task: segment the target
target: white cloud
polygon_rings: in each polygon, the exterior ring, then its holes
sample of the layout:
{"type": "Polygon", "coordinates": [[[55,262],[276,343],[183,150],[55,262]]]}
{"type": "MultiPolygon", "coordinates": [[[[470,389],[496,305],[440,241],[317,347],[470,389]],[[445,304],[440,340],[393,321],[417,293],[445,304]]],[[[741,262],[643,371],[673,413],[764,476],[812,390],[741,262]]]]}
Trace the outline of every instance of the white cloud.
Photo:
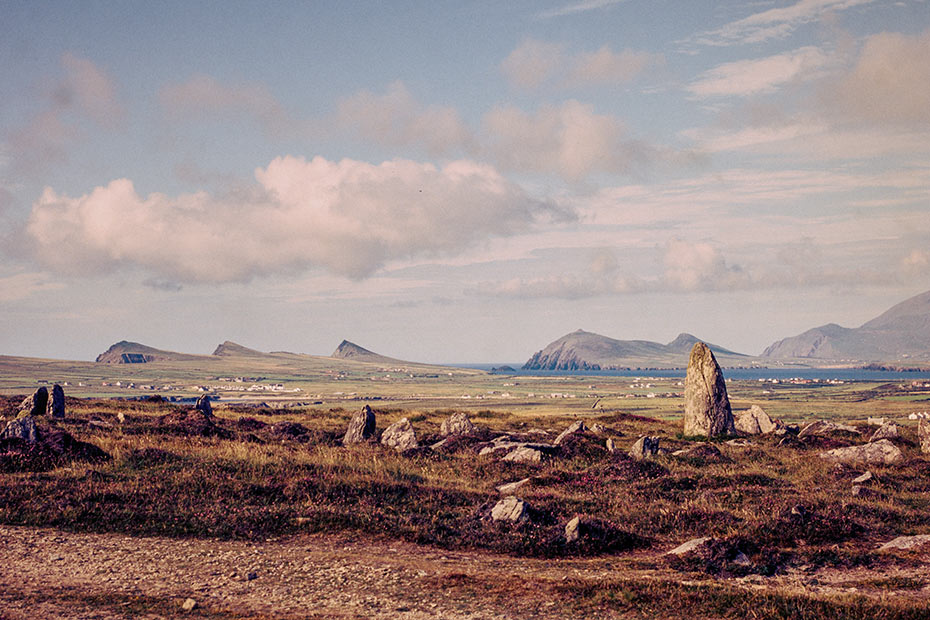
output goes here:
{"type": "Polygon", "coordinates": [[[809,46],[791,51],[759,59],[737,61],[720,65],[701,74],[686,88],[694,95],[700,98],[726,96],[747,96],[774,92],[784,85],[793,81],[813,77],[828,61],[828,57],[820,48],[809,46]]]}
{"type": "Polygon", "coordinates": [[[565,51],[562,45],[531,39],[526,39],[501,62],[501,70],[512,86],[527,89],[536,89],[561,71],[561,67],[564,62],[565,51]]]}
{"type": "Polygon", "coordinates": [[[124,267],[139,268],[156,278],[176,282],[213,282],[244,281],[259,275],[291,272],[318,266],[337,274],[355,278],[366,277],[390,261],[426,256],[455,254],[490,237],[524,232],[541,218],[569,216],[550,205],[532,199],[489,166],[469,161],[454,161],[442,167],[406,160],[395,160],[376,165],[347,159],[334,163],[318,156],[310,161],[289,156],[277,158],[256,172],[257,186],[224,197],[201,192],[172,197],[161,194],[139,197],[131,181],[122,178],[75,199],[47,189],[33,206],[27,229],[39,260],[48,267],[63,272],[91,273],[124,267]]]}
{"type": "Polygon", "coordinates": [[[542,12],[537,17],[544,19],[559,17],[601,9],[624,2],[627,0],[584,0],[542,12]]]}
{"type": "Polygon", "coordinates": [[[0,277],[0,301],[7,303],[22,300],[37,294],[62,288],[62,284],[54,281],[48,274],[42,273],[29,272],[0,277]]]}
{"type": "Polygon", "coordinates": [[[469,145],[471,138],[470,133],[454,108],[434,105],[424,106],[415,99],[403,83],[398,81],[390,84],[383,95],[362,91],[340,101],[337,114],[339,124],[383,145],[396,146],[422,145],[432,156],[441,155],[461,149],[469,145]]]}

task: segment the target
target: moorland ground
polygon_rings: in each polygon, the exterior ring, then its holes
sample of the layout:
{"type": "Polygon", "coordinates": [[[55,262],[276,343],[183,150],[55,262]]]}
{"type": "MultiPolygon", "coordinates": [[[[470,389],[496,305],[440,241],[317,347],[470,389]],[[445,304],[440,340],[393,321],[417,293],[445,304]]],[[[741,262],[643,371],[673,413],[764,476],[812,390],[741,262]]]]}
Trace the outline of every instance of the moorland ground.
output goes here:
{"type": "MultiPolygon", "coordinates": [[[[67,418],[39,422],[101,448],[110,458],[89,462],[42,453],[4,457],[0,477],[0,518],[6,539],[32,542],[5,546],[0,561],[10,575],[1,594],[11,619],[18,609],[41,608],[50,617],[168,617],[184,613],[178,604],[190,595],[200,605],[190,613],[204,617],[591,617],[926,618],[930,593],[928,551],[877,551],[878,545],[900,535],[930,533],[930,459],[920,453],[908,412],[929,409],[930,389],[907,383],[788,384],[730,383],[735,410],[756,404],[789,423],[828,417],[860,426],[863,435],[839,432],[797,440],[758,435],[736,445],[714,440],[721,457],[677,457],[666,453],[644,461],[631,460],[624,451],[643,433],[661,437],[661,446],[675,450],[698,442],[680,435],[681,401],[677,379],[615,378],[521,378],[472,374],[372,380],[372,368],[307,383],[318,403],[284,408],[280,402],[216,404],[214,424],[180,404],[69,398],[67,418]],[[367,402],[375,409],[379,430],[403,416],[412,420],[422,446],[440,440],[440,423],[454,411],[466,411],[481,431],[436,450],[422,449],[402,454],[373,442],[348,448],[339,443],[351,415],[367,402]],[[868,467],[874,477],[863,494],[852,495],[852,481],[867,468],[835,465],[816,456],[823,450],[866,442],[870,415],[901,420],[903,463],[868,467]],[[497,435],[546,443],[579,417],[604,429],[573,437],[540,464],[512,463],[478,451],[497,435]],[[498,484],[529,478],[518,494],[530,504],[530,519],[517,525],[494,522],[488,515],[499,498],[498,484]],[[704,552],[679,558],[664,553],[687,539],[713,537],[704,552]],[[566,543],[564,525],[578,515],[583,520],[583,538],[566,543]],[[612,438],[622,450],[608,453],[605,439],[612,438]]],[[[2,416],[12,417],[25,391],[2,399],[2,416]]]]}

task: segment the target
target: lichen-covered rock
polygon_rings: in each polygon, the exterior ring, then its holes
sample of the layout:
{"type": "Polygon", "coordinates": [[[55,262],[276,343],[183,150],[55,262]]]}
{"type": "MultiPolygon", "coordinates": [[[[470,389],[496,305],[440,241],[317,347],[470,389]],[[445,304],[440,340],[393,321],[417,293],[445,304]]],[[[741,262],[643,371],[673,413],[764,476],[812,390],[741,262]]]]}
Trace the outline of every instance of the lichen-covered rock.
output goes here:
{"type": "Polygon", "coordinates": [[[447,419],[442,422],[440,430],[441,434],[445,436],[453,436],[468,435],[473,433],[477,430],[475,426],[464,412],[455,412],[447,419]]]}
{"type": "Polygon", "coordinates": [[[63,388],[59,384],[55,384],[52,389],[51,396],[48,401],[47,408],[47,412],[51,417],[60,419],[65,417],[65,397],[63,388]]]}
{"type": "Polygon", "coordinates": [[[556,438],[554,442],[555,445],[560,445],[568,436],[575,434],[582,434],[589,431],[582,421],[577,421],[573,423],[556,438]]]}
{"type": "Polygon", "coordinates": [[[930,454],[930,422],[925,422],[922,418],[918,423],[918,436],[921,452],[924,453],[930,454]]]}
{"type": "Polygon", "coordinates": [[[580,517],[576,516],[565,524],[564,534],[566,542],[571,543],[577,541],[580,537],[580,531],[581,521],[580,517]]]}
{"type": "Polygon", "coordinates": [[[689,436],[712,436],[735,433],[734,421],[722,372],[711,350],[703,342],[697,342],[692,348],[686,373],[685,394],[684,435],[689,436]]]}
{"type": "Polygon", "coordinates": [[[22,403],[20,407],[20,415],[37,416],[45,414],[47,409],[49,395],[47,388],[43,386],[38,388],[31,397],[27,397],[22,403]]]}
{"type": "Polygon", "coordinates": [[[906,550],[926,545],[930,545],[930,534],[926,534],[922,535],[900,536],[879,546],[879,550],[900,549],[906,550]]]}
{"type": "Polygon", "coordinates": [[[343,444],[346,445],[360,443],[366,441],[374,435],[376,428],[376,420],[375,415],[370,406],[366,405],[353,416],[349,424],[343,439],[343,444]]]}
{"type": "Polygon", "coordinates": [[[667,552],[667,555],[675,555],[680,556],[697,551],[713,540],[711,537],[701,537],[686,541],[686,542],[667,552]]]}
{"type": "Polygon", "coordinates": [[[413,426],[405,416],[391,425],[382,433],[381,443],[386,446],[391,447],[400,452],[407,450],[416,448],[419,446],[413,426]]]}
{"type": "Polygon", "coordinates": [[[526,446],[521,446],[516,448],[503,457],[503,461],[526,463],[539,463],[542,461],[543,453],[536,449],[526,446]]]}
{"type": "Polygon", "coordinates": [[[899,437],[899,430],[897,425],[893,423],[886,423],[881,426],[874,432],[869,441],[872,442],[882,439],[895,439],[899,437]]]}
{"type": "Polygon", "coordinates": [[[839,448],[820,453],[820,457],[827,460],[848,464],[878,464],[893,465],[903,460],[903,453],[890,441],[885,438],[880,440],[861,445],[839,448]]]}
{"type": "Polygon", "coordinates": [[[628,453],[630,457],[636,460],[641,460],[656,455],[659,450],[660,437],[640,436],[630,449],[628,453]]]}
{"type": "Polygon", "coordinates": [[[840,423],[836,423],[825,420],[819,420],[809,424],[799,431],[798,438],[802,439],[809,436],[821,435],[825,435],[836,432],[844,432],[854,434],[860,434],[860,432],[856,427],[840,423]]]}
{"type": "Polygon", "coordinates": [[[493,521],[504,521],[516,523],[524,521],[529,518],[529,507],[526,502],[514,496],[509,496],[502,499],[492,508],[491,517],[493,521]]]}
{"type": "Polygon", "coordinates": [[[39,441],[39,432],[34,417],[29,415],[18,418],[9,422],[0,434],[0,439],[10,439],[17,438],[32,443],[39,441]]]}
{"type": "Polygon", "coordinates": [[[777,426],[760,406],[754,405],[748,410],[737,413],[734,420],[734,424],[737,431],[751,435],[766,434],[774,432],[777,428],[777,426]]]}

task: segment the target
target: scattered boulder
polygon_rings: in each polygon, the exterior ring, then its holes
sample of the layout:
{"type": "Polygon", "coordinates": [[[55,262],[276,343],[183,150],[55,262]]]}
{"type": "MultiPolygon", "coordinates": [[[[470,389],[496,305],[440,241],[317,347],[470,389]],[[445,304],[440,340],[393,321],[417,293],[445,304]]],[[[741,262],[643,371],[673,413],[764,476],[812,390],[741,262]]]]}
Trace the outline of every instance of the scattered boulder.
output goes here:
{"type": "Polygon", "coordinates": [[[926,422],[922,419],[918,423],[918,431],[917,433],[921,451],[923,453],[930,454],[930,423],[926,422]]]}
{"type": "Polygon", "coordinates": [[[13,420],[9,422],[0,434],[0,439],[21,439],[30,443],[38,442],[40,434],[36,425],[34,416],[27,415],[13,420]]]}
{"type": "Polygon", "coordinates": [[[906,550],[930,544],[930,534],[926,534],[922,535],[900,536],[879,546],[879,550],[900,549],[906,550]]]}
{"type": "Polygon", "coordinates": [[[207,420],[212,420],[214,417],[209,395],[203,394],[198,399],[195,406],[196,411],[200,412],[207,420]]]}
{"type": "Polygon", "coordinates": [[[580,537],[580,529],[581,521],[580,517],[576,516],[568,522],[565,526],[564,532],[566,543],[571,543],[577,541],[580,537]]]}
{"type": "Polygon", "coordinates": [[[376,420],[375,415],[370,406],[366,405],[353,416],[349,424],[343,439],[343,444],[346,445],[360,443],[369,439],[374,435],[376,428],[376,420]]]}
{"type": "Polygon", "coordinates": [[[466,413],[462,412],[455,412],[448,419],[444,420],[441,426],[440,431],[443,436],[451,436],[468,435],[474,433],[477,429],[475,425],[471,422],[466,413]]]}
{"type": "Polygon", "coordinates": [[[529,505],[524,501],[514,496],[509,496],[502,499],[492,508],[491,517],[493,521],[504,521],[516,523],[525,521],[529,519],[529,505]]]}
{"type": "Polygon", "coordinates": [[[65,397],[63,388],[58,384],[54,384],[51,394],[51,397],[48,401],[47,408],[47,412],[51,417],[60,419],[65,417],[65,397]]]}
{"type": "Polygon", "coordinates": [[[712,436],[735,433],[734,421],[722,372],[710,348],[702,342],[696,342],[692,348],[686,373],[685,394],[684,434],[691,436],[712,436]]]}
{"type": "Polygon", "coordinates": [[[798,438],[801,439],[810,436],[824,435],[839,431],[855,434],[860,434],[860,432],[856,427],[824,420],[819,420],[809,424],[799,431],[798,438]]]}
{"type": "Polygon", "coordinates": [[[584,425],[583,421],[577,421],[573,423],[556,438],[554,442],[555,445],[560,445],[568,436],[576,434],[582,434],[588,431],[588,428],[584,425]]]}
{"type": "Polygon", "coordinates": [[[596,434],[602,434],[608,431],[607,427],[599,423],[595,423],[589,427],[590,431],[596,434]]]}
{"type": "Polygon", "coordinates": [[[408,418],[404,417],[391,425],[383,432],[381,439],[381,443],[386,446],[391,447],[400,452],[407,450],[416,448],[419,446],[414,429],[408,418]]]}
{"type": "Polygon", "coordinates": [[[874,432],[869,441],[872,442],[882,439],[895,439],[899,437],[899,430],[897,425],[893,423],[887,423],[882,425],[874,432]]]}
{"type": "Polygon", "coordinates": [[[46,413],[48,402],[48,392],[47,388],[43,386],[38,388],[31,397],[27,397],[22,403],[20,407],[21,410],[20,415],[39,416],[46,413]]]}
{"type": "Polygon", "coordinates": [[[185,611],[191,611],[197,608],[198,605],[196,600],[192,598],[187,598],[182,605],[182,609],[185,611]]]}
{"type": "Polygon", "coordinates": [[[871,471],[866,471],[866,472],[852,480],[852,484],[864,484],[873,480],[874,476],[871,471]]]}
{"type": "Polygon", "coordinates": [[[628,453],[630,457],[636,460],[641,460],[656,455],[659,450],[660,437],[640,436],[630,449],[628,453]]]}
{"type": "Polygon", "coordinates": [[[893,465],[903,460],[903,453],[893,443],[886,439],[880,440],[861,445],[839,448],[819,453],[820,458],[846,464],[878,464],[893,465]]]}
{"type": "Polygon", "coordinates": [[[740,412],[735,416],[734,425],[737,431],[750,435],[766,434],[774,432],[778,427],[761,407],[757,405],[754,405],[748,410],[740,412]]]}
{"type": "Polygon", "coordinates": [[[503,461],[526,463],[541,463],[543,454],[541,451],[528,446],[521,446],[516,448],[503,457],[503,461]]]}
{"type": "Polygon", "coordinates": [[[501,495],[513,495],[518,490],[530,482],[532,478],[525,478],[520,480],[500,485],[495,488],[501,495]]]}
{"type": "Polygon", "coordinates": [[[698,550],[713,540],[711,537],[701,537],[699,538],[691,539],[671,550],[666,553],[666,555],[672,555],[681,556],[698,550]]]}
{"type": "Polygon", "coordinates": [[[607,451],[612,454],[616,452],[617,448],[615,440],[612,438],[607,438],[605,444],[607,451]]]}

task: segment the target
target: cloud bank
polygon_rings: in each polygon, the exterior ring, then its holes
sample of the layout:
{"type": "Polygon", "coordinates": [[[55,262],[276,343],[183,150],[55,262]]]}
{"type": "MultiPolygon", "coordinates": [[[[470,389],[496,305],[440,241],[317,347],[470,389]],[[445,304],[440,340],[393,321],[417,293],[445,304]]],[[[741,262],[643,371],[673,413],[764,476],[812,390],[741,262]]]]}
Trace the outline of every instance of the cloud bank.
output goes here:
{"type": "Polygon", "coordinates": [[[47,188],[33,206],[27,229],[38,259],[48,268],[65,273],[89,273],[136,267],[156,278],[181,282],[243,282],[260,275],[287,273],[318,266],[350,278],[365,278],[392,260],[455,254],[490,237],[526,232],[542,219],[572,217],[569,213],[535,199],[487,165],[461,159],[440,167],[408,160],[393,160],[376,165],[348,159],[334,162],[318,157],[311,160],[287,156],[277,158],[255,172],[257,185],[221,196],[200,192],[173,197],[157,193],[140,197],[129,179],[118,179],[75,199],[47,188]]]}

